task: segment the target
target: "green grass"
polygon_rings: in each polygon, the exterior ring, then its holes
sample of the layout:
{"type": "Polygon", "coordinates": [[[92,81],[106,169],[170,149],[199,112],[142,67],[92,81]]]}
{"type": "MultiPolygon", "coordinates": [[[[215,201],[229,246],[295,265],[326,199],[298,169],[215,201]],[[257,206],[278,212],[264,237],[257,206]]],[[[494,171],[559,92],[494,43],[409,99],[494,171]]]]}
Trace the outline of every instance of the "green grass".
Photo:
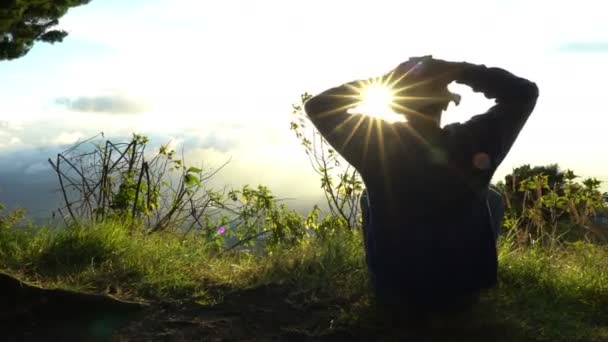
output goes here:
{"type": "MultiPolygon", "coordinates": [[[[279,286],[303,304],[319,304],[331,307],[335,327],[375,330],[382,329],[383,319],[375,307],[369,292],[361,238],[358,233],[344,233],[325,240],[309,239],[297,246],[277,248],[265,255],[242,251],[221,253],[195,236],[185,237],[168,233],[149,235],[128,231],[118,223],[105,223],[59,230],[32,227],[0,228],[0,268],[28,280],[45,286],[66,288],[99,293],[110,293],[126,299],[169,300],[193,300],[207,304],[221,301],[227,293],[264,285],[279,286]]],[[[551,250],[535,247],[514,249],[505,241],[500,241],[499,287],[484,294],[481,303],[460,321],[459,328],[473,334],[491,330],[505,340],[577,341],[603,341],[608,339],[608,247],[582,243],[571,244],[551,250]]]]}
{"type": "Polygon", "coordinates": [[[213,295],[204,296],[208,288],[242,288],[274,283],[298,282],[307,287],[324,287],[329,279],[342,272],[354,270],[361,274],[359,283],[365,282],[362,250],[359,245],[359,237],[355,234],[344,234],[343,239],[333,239],[325,241],[308,241],[297,246],[282,248],[278,247],[263,256],[242,250],[224,253],[213,246],[206,245],[203,239],[193,235],[186,237],[171,233],[163,233],[148,235],[137,232],[130,232],[118,223],[107,222],[65,229],[52,230],[45,228],[22,228],[0,229],[0,267],[23,276],[32,281],[75,289],[99,292],[111,289],[129,296],[143,298],[190,298],[195,294],[209,300],[214,300],[213,295]]]}
{"type": "Polygon", "coordinates": [[[503,248],[499,257],[501,287],[491,294],[491,299],[497,303],[497,309],[505,313],[504,318],[521,329],[540,339],[549,340],[608,340],[608,265],[608,248],[580,242],[559,249],[547,250],[539,247],[513,251],[503,248]]]}

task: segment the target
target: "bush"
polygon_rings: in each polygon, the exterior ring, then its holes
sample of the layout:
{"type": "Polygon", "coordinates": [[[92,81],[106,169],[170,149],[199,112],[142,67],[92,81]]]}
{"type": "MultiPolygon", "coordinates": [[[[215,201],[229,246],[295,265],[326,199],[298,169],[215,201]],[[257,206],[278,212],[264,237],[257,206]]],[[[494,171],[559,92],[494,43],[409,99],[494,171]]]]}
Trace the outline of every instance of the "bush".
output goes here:
{"type": "MultiPolygon", "coordinates": [[[[496,186],[501,190],[505,199],[507,210],[504,222],[504,226],[508,234],[516,235],[516,244],[532,244],[539,243],[551,246],[568,241],[584,240],[599,243],[608,243],[608,230],[599,226],[594,219],[597,213],[606,210],[606,203],[599,189],[601,182],[594,178],[584,179],[581,183],[574,181],[577,176],[570,170],[552,175],[543,173],[544,168],[539,167],[531,169],[526,165],[527,174],[532,173],[535,169],[541,173],[520,179],[517,185],[513,182],[519,178],[515,175],[506,176],[507,184],[501,182],[496,186]]],[[[548,169],[557,172],[557,166],[548,169]]]]}

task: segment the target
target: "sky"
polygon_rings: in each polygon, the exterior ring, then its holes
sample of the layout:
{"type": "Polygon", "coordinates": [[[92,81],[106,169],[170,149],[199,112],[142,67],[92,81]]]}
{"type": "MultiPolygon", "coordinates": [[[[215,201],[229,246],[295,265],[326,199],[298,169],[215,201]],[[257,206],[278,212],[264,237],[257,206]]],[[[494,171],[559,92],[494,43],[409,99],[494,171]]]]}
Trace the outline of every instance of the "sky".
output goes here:
{"type": "MultiPolygon", "coordinates": [[[[604,81],[608,78],[608,22],[602,16],[608,9],[603,0],[555,1],[492,0],[472,1],[364,1],[176,0],[94,0],[90,4],[70,10],[60,21],[59,27],[70,33],[62,44],[37,44],[26,57],[0,64],[0,202],[19,204],[40,212],[47,209],[51,190],[57,185],[47,160],[74,143],[103,131],[106,137],[129,137],[132,131],[148,135],[155,144],[167,143],[186,152],[186,162],[215,168],[230,158],[230,163],[216,178],[217,183],[238,186],[248,183],[266,185],[279,196],[292,198],[295,204],[306,205],[321,201],[320,182],[289,126],[292,106],[304,92],[317,93],[342,83],[384,74],[410,57],[430,54],[437,58],[500,67],[536,83],[541,88],[537,106],[512,149],[496,173],[495,180],[500,180],[516,166],[524,164],[541,165],[556,163],[585,177],[596,177],[608,184],[607,132],[608,116],[604,81]]],[[[460,107],[450,107],[444,123],[463,121],[482,113],[494,103],[460,85],[449,87],[464,96],[460,107]]]]}

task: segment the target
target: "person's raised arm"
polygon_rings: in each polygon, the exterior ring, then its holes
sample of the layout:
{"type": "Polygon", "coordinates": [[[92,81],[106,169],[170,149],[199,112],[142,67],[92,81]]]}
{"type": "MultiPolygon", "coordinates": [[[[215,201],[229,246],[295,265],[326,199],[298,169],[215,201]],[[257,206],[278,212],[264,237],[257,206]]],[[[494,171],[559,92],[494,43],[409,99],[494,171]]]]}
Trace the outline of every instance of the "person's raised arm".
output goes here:
{"type": "Polygon", "coordinates": [[[306,113],[314,125],[332,147],[352,165],[358,168],[365,164],[364,161],[371,162],[377,157],[379,145],[384,143],[382,133],[390,124],[386,121],[375,119],[365,115],[348,113],[349,109],[353,109],[361,103],[360,92],[362,85],[371,83],[373,79],[350,82],[327,90],[309,99],[304,105],[306,113]]]}
{"type": "Polygon", "coordinates": [[[492,159],[494,169],[500,164],[512,146],[535,106],[539,93],[537,85],[529,80],[519,77],[503,69],[467,63],[458,63],[460,68],[460,72],[456,82],[469,86],[476,92],[482,92],[487,98],[496,99],[496,105],[483,114],[475,116],[463,125],[469,133],[480,137],[480,143],[486,147],[492,159]]]}
{"type": "Polygon", "coordinates": [[[306,113],[318,130],[327,138],[337,134],[337,126],[349,120],[351,116],[347,111],[357,106],[361,100],[357,90],[364,81],[353,81],[327,90],[309,99],[304,105],[306,113]]]}

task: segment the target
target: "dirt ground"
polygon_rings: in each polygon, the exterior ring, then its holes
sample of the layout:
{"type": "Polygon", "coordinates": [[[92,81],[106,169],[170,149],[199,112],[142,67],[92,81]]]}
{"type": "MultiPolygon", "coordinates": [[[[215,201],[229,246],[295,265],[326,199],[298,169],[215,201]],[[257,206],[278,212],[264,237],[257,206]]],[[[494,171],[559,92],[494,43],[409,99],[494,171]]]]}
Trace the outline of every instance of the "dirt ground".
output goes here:
{"type": "Polygon", "coordinates": [[[468,329],[459,320],[426,322],[394,320],[347,327],[334,326],[334,322],[341,305],[346,303],[331,303],[303,305],[306,301],[288,296],[280,288],[270,287],[264,287],[236,293],[226,297],[222,303],[213,307],[206,307],[194,303],[170,304],[153,306],[118,330],[113,336],[113,341],[288,341],[463,341],[513,341],[507,334],[508,327],[491,326],[468,329]]]}
{"type": "Polygon", "coordinates": [[[227,292],[222,301],[215,305],[202,305],[192,301],[151,303],[142,304],[117,301],[107,296],[89,295],[69,291],[40,289],[8,278],[1,289],[4,296],[0,299],[0,333],[2,341],[231,341],[460,341],[511,341],[505,333],[509,331],[508,327],[491,326],[468,329],[463,322],[437,323],[404,321],[389,319],[346,327],[336,326],[335,321],[339,311],[350,304],[309,300],[304,296],[290,294],[288,290],[279,286],[265,286],[253,289],[227,292]]]}
{"type": "MultiPolygon", "coordinates": [[[[150,341],[307,341],[327,339],[332,319],[331,315],[332,309],[326,306],[302,306],[290,301],[279,288],[263,287],[255,289],[243,291],[227,296],[221,304],[209,307],[193,303],[182,303],[164,304],[152,306],[117,332],[113,337],[117,341],[145,340],[150,341]]],[[[344,340],[352,340],[347,335],[344,340]]],[[[334,338],[343,333],[338,333],[334,338]]]]}

